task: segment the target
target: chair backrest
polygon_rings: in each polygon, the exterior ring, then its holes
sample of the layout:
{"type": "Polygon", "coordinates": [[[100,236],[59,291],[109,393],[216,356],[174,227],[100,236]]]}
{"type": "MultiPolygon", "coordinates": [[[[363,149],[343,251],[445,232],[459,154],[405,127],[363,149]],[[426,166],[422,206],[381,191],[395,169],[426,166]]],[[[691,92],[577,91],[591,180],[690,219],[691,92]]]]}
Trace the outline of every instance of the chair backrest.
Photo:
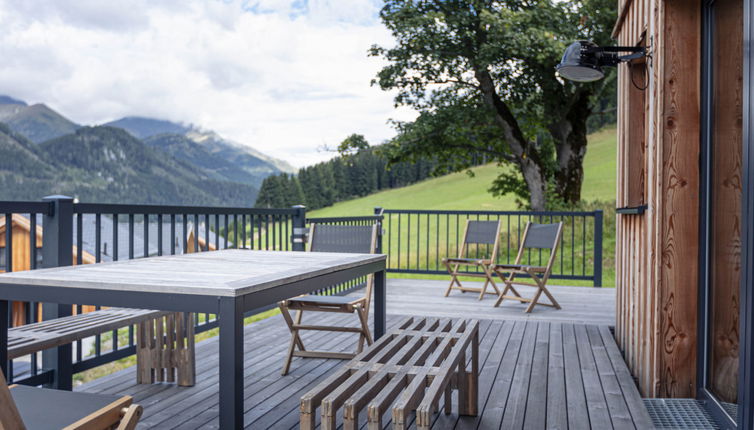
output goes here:
{"type": "Polygon", "coordinates": [[[528,222],[525,228],[518,254],[516,258],[515,264],[521,264],[521,260],[525,249],[547,249],[551,250],[546,267],[545,278],[549,277],[555,257],[562,233],[563,223],[561,222],[549,224],[540,224],[528,222]]]}
{"type": "MultiPolygon", "coordinates": [[[[310,228],[309,243],[310,241],[310,252],[326,252],[357,253],[372,254],[376,252],[377,240],[377,232],[380,224],[376,223],[371,225],[359,226],[317,224],[313,223],[310,228]]],[[[366,300],[365,306],[368,313],[371,300],[373,281],[373,275],[368,275],[365,288],[366,300]]]]}
{"type": "Polygon", "coordinates": [[[25,429],[25,426],[15,403],[11,394],[5,378],[2,371],[0,369],[0,428],[9,429],[25,429]]]}
{"type": "Polygon", "coordinates": [[[496,260],[499,246],[500,231],[502,224],[502,220],[492,221],[467,220],[465,230],[463,242],[458,255],[459,258],[465,258],[469,244],[480,245],[493,245],[490,255],[486,256],[493,262],[496,260]]]}

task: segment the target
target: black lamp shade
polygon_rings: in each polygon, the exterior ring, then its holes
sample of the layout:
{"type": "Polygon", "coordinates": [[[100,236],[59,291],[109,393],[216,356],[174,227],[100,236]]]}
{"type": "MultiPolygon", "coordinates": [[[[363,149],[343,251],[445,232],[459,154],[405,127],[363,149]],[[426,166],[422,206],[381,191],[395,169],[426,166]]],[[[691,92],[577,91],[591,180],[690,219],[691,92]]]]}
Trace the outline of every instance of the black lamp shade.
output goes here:
{"type": "Polygon", "coordinates": [[[593,52],[587,52],[587,49],[598,47],[595,44],[587,41],[577,41],[568,46],[564,54],[560,63],[556,67],[557,73],[562,77],[566,79],[578,82],[591,82],[604,78],[604,73],[600,67],[598,55],[593,52]]]}

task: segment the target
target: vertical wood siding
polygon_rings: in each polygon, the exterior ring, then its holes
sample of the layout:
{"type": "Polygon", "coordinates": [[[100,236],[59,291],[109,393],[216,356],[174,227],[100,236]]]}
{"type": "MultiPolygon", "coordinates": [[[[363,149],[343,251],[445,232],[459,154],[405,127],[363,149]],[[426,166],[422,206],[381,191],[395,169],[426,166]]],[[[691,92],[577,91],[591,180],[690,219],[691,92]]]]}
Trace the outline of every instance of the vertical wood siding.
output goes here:
{"type": "Polygon", "coordinates": [[[619,15],[623,17],[616,26],[615,34],[618,44],[632,46],[640,42],[643,35],[652,52],[647,75],[649,80],[644,111],[627,105],[628,94],[632,87],[628,66],[619,66],[618,143],[618,207],[627,206],[630,181],[639,179],[641,173],[629,168],[629,135],[634,115],[643,114],[646,127],[646,213],[639,215],[619,215],[617,222],[616,277],[617,289],[616,338],[644,396],[693,397],[695,393],[698,241],[699,143],[699,93],[700,23],[701,7],[698,0],[624,0],[619,3],[619,15]]]}

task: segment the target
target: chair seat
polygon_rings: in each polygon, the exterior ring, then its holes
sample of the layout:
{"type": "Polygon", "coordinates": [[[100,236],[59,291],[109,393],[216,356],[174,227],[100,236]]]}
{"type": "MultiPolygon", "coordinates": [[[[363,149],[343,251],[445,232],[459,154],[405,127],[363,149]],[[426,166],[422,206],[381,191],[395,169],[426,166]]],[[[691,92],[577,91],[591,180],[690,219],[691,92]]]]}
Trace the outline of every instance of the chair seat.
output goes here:
{"type": "Polygon", "coordinates": [[[315,303],[320,305],[324,305],[328,304],[333,305],[337,305],[348,304],[359,300],[364,298],[358,298],[343,296],[334,296],[312,295],[305,295],[303,296],[295,297],[287,300],[290,304],[291,302],[302,303],[315,303]]]}
{"type": "Polygon", "coordinates": [[[70,425],[95,412],[119,400],[121,397],[117,396],[65,391],[32,387],[19,385],[9,389],[16,404],[23,421],[28,429],[41,430],[58,430],[70,425]]]}
{"type": "Polygon", "coordinates": [[[489,262],[490,261],[485,259],[471,258],[444,258],[443,260],[444,262],[453,263],[459,263],[480,264],[484,264],[489,262]]]}
{"type": "Polygon", "coordinates": [[[495,265],[494,269],[505,269],[525,271],[544,272],[548,269],[542,266],[523,265],[505,264],[495,265]]]}

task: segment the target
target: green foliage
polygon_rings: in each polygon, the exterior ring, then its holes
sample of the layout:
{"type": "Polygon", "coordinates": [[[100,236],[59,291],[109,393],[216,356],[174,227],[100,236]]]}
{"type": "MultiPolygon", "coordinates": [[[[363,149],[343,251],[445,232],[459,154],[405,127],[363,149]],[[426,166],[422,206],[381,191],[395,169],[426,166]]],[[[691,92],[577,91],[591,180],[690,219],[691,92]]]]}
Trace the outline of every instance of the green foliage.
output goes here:
{"type": "Polygon", "coordinates": [[[397,91],[394,104],[409,106],[421,112],[414,122],[395,124],[398,134],[387,151],[390,162],[409,161],[432,154],[437,162],[437,174],[466,169],[480,158],[516,167],[523,175],[512,174],[505,169],[491,186],[496,195],[513,193],[524,201],[538,201],[532,193],[553,194],[566,201],[576,202],[580,194],[582,163],[586,139],[587,121],[595,104],[609,108],[614,78],[594,84],[576,84],[556,79],[554,68],[567,45],[575,40],[588,39],[603,45],[611,43],[609,36],[615,17],[615,6],[613,0],[587,0],[572,2],[548,0],[522,1],[465,0],[440,1],[387,0],[379,16],[397,41],[394,47],[372,46],[369,55],[382,57],[388,62],[373,82],[383,89],[397,91]]]}
{"type": "Polygon", "coordinates": [[[354,134],[345,139],[339,146],[342,155],[325,162],[300,169],[296,176],[284,174],[274,175],[265,179],[261,187],[255,207],[286,207],[297,204],[305,204],[310,210],[330,206],[337,202],[374,193],[380,190],[400,187],[417,182],[428,177],[434,172],[439,171],[437,164],[430,155],[415,158],[409,161],[395,163],[388,165],[387,153],[390,149],[382,146],[370,147],[363,136],[354,134]]]}

